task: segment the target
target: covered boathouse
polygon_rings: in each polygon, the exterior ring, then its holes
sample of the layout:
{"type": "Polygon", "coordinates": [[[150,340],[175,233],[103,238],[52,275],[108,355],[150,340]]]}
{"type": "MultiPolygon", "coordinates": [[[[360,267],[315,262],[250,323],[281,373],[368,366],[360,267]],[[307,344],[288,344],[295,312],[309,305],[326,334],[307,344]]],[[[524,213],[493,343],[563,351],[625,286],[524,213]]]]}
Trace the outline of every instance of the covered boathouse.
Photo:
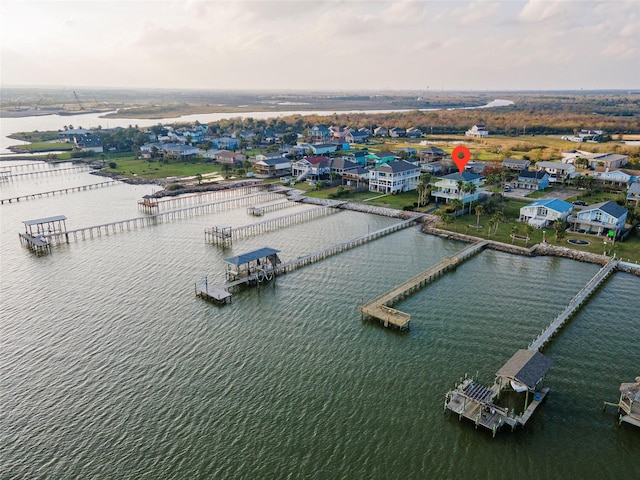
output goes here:
{"type": "Polygon", "coordinates": [[[38,255],[48,253],[51,251],[50,239],[48,237],[56,234],[60,234],[66,232],[66,221],[67,217],[62,214],[57,216],[47,217],[38,219],[28,220],[22,222],[25,226],[25,233],[19,233],[21,243],[38,255]]]}
{"type": "Polygon", "coordinates": [[[519,425],[524,426],[548,392],[548,388],[538,389],[540,384],[551,367],[551,360],[536,350],[528,350],[520,349],[496,372],[496,380],[490,388],[479,384],[471,378],[466,378],[446,395],[445,408],[459,415],[459,419],[466,418],[481,426],[491,430],[494,436],[499,428],[506,424],[514,429],[519,425]],[[514,408],[500,402],[500,394],[507,391],[525,395],[524,402],[524,408],[517,414],[514,408]]]}

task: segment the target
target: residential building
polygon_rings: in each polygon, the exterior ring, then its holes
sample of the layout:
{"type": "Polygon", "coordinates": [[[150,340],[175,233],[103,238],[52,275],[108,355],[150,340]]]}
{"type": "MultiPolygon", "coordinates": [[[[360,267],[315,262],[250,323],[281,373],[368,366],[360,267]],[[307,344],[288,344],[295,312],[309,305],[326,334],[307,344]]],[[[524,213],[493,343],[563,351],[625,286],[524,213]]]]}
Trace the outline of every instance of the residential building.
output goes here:
{"type": "Polygon", "coordinates": [[[436,200],[437,203],[449,203],[454,199],[459,199],[465,204],[477,201],[481,192],[481,187],[485,177],[466,171],[462,173],[456,172],[444,176],[434,183],[434,188],[432,191],[432,195],[436,200]],[[468,191],[464,191],[464,184],[469,183],[475,185],[475,191],[472,193],[468,191]],[[458,181],[462,181],[463,188],[461,190],[458,181]]]}
{"type": "Polygon", "coordinates": [[[352,186],[357,189],[369,183],[370,170],[358,164],[356,167],[344,170],[342,174],[343,181],[345,182],[347,186],[352,186]]]}
{"type": "Polygon", "coordinates": [[[531,190],[543,190],[549,187],[549,174],[543,171],[521,171],[517,179],[511,184],[515,188],[531,190]]]}
{"type": "Polygon", "coordinates": [[[324,175],[328,175],[330,173],[329,158],[325,156],[309,156],[292,163],[291,168],[292,175],[296,177],[296,181],[300,181],[306,179],[317,180],[324,175]]]}
{"type": "Polygon", "coordinates": [[[544,171],[549,174],[549,183],[564,182],[574,176],[577,168],[572,164],[568,164],[560,162],[540,161],[535,164],[536,171],[544,171]]]}
{"type": "Polygon", "coordinates": [[[588,164],[588,168],[593,169],[597,167],[614,168],[620,168],[625,166],[628,162],[629,157],[625,155],[606,153],[594,153],[577,150],[573,150],[571,151],[562,153],[562,163],[568,163],[575,164],[577,159],[582,158],[586,159],[588,164]]]}
{"type": "Polygon", "coordinates": [[[389,130],[389,136],[393,138],[405,137],[406,135],[406,129],[399,127],[394,127],[389,130]]]}
{"type": "Polygon", "coordinates": [[[502,166],[511,170],[518,172],[529,170],[528,169],[530,165],[530,160],[524,160],[509,158],[505,158],[502,163],[502,166]]]}
{"type": "Polygon", "coordinates": [[[370,135],[366,132],[358,131],[350,131],[345,135],[345,140],[350,143],[364,143],[368,140],[369,136],[370,135]]]}
{"type": "Polygon", "coordinates": [[[629,203],[634,203],[637,208],[640,204],[640,181],[631,184],[628,189],[626,198],[629,203]]]}
{"type": "Polygon", "coordinates": [[[387,194],[413,190],[417,188],[420,176],[420,168],[412,163],[402,160],[382,164],[370,171],[369,186],[369,191],[373,191],[387,194]]]}
{"type": "Polygon", "coordinates": [[[351,161],[355,162],[356,164],[364,166],[366,164],[368,152],[364,151],[358,151],[350,154],[345,157],[346,158],[351,161]]]}
{"type": "Polygon", "coordinates": [[[371,165],[378,166],[382,164],[391,162],[397,159],[396,155],[391,152],[385,151],[383,152],[373,153],[369,153],[366,158],[367,158],[367,164],[371,165]]]}
{"type": "Polygon", "coordinates": [[[233,152],[224,150],[219,152],[217,156],[217,161],[222,164],[235,165],[241,165],[246,160],[246,156],[238,152],[233,152]]]}
{"type": "Polygon", "coordinates": [[[558,219],[566,220],[572,211],[573,205],[560,199],[540,199],[520,209],[520,214],[519,221],[527,223],[537,228],[541,228],[551,225],[558,219]]]}
{"type": "Polygon", "coordinates": [[[384,137],[388,136],[389,132],[387,128],[383,126],[381,126],[374,129],[374,136],[379,137],[384,137]]]}
{"type": "Polygon", "coordinates": [[[446,156],[446,151],[434,146],[430,146],[426,148],[418,151],[418,157],[422,163],[429,163],[441,160],[446,156]]]}
{"type": "Polygon", "coordinates": [[[323,143],[328,141],[331,137],[331,132],[326,126],[322,125],[317,125],[308,130],[308,136],[311,143],[323,143]]]}
{"type": "Polygon", "coordinates": [[[256,162],[261,161],[263,161],[269,159],[275,159],[282,158],[283,154],[280,152],[266,152],[264,153],[256,154],[255,158],[256,162]]]}
{"type": "Polygon", "coordinates": [[[640,179],[640,171],[625,169],[612,169],[605,167],[596,167],[593,172],[593,178],[606,184],[618,186],[626,186],[635,182],[640,179]]]}
{"type": "Polygon", "coordinates": [[[597,235],[608,235],[609,231],[613,231],[615,236],[619,236],[623,232],[628,213],[627,209],[612,201],[608,201],[592,205],[569,216],[567,220],[570,225],[572,230],[597,235]]]}
{"type": "Polygon", "coordinates": [[[410,138],[419,138],[421,137],[423,133],[419,128],[415,127],[410,127],[410,128],[406,130],[406,136],[410,138]]]}
{"type": "Polygon", "coordinates": [[[234,138],[224,136],[226,137],[214,138],[210,140],[213,147],[217,149],[232,150],[236,150],[240,144],[239,140],[234,138]]]}
{"type": "Polygon", "coordinates": [[[489,136],[489,132],[488,131],[484,125],[475,125],[470,129],[465,132],[465,136],[475,138],[485,138],[489,136]]]}
{"type": "Polygon", "coordinates": [[[324,143],[326,144],[313,144],[309,147],[314,154],[317,155],[323,155],[328,153],[332,153],[336,151],[338,146],[335,144],[324,143]]]}
{"type": "Polygon", "coordinates": [[[272,158],[268,158],[255,162],[254,167],[257,174],[269,176],[271,177],[284,175],[290,173],[292,165],[290,160],[285,157],[276,157],[272,158]]]}

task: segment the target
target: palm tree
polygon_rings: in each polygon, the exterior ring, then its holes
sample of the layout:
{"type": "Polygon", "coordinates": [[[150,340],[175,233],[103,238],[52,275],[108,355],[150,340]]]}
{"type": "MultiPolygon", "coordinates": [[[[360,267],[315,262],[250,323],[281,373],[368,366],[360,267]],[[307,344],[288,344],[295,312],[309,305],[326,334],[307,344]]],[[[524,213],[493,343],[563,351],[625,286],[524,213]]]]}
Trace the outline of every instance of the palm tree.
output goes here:
{"type": "Polygon", "coordinates": [[[457,188],[458,198],[461,199],[462,194],[463,190],[464,182],[461,177],[461,179],[456,182],[457,186],[457,188]]]}
{"type": "Polygon", "coordinates": [[[481,205],[477,205],[475,208],[475,213],[477,217],[477,220],[476,229],[479,230],[479,221],[480,217],[484,211],[484,207],[481,205]]]}
{"type": "Polygon", "coordinates": [[[487,237],[489,237],[491,233],[491,229],[492,229],[495,223],[495,220],[492,218],[490,218],[487,223],[487,237]]]}
{"type": "Polygon", "coordinates": [[[464,208],[464,204],[463,204],[462,200],[457,199],[453,199],[449,202],[452,208],[453,206],[455,215],[457,216],[458,211],[464,208]]]}
{"type": "Polygon", "coordinates": [[[440,216],[441,220],[445,227],[449,225],[453,222],[453,218],[451,214],[447,213],[443,210],[443,211],[438,212],[438,216],[440,216]]]}
{"type": "Polygon", "coordinates": [[[515,240],[515,236],[519,233],[519,226],[516,224],[515,223],[511,229],[512,244],[513,244],[515,240]]]}
{"type": "MultiPolygon", "coordinates": [[[[477,189],[477,185],[475,183],[471,182],[466,182],[463,188],[463,191],[467,193],[471,196],[472,196],[476,193],[477,189]]],[[[469,206],[469,213],[471,213],[471,210],[473,201],[471,200],[470,199],[469,206]]]]}
{"type": "Polygon", "coordinates": [[[495,223],[495,227],[494,234],[498,233],[497,232],[498,227],[501,221],[504,221],[505,217],[504,218],[504,214],[502,211],[498,211],[493,215],[492,219],[493,219],[495,223]]]}
{"type": "Polygon", "coordinates": [[[531,234],[532,234],[534,229],[533,226],[528,223],[526,223],[524,228],[526,235],[525,246],[527,246],[530,239],[531,234]]]}
{"type": "Polygon", "coordinates": [[[561,218],[557,218],[553,223],[553,227],[556,233],[556,241],[557,241],[564,237],[564,234],[566,227],[565,221],[561,218]]]}

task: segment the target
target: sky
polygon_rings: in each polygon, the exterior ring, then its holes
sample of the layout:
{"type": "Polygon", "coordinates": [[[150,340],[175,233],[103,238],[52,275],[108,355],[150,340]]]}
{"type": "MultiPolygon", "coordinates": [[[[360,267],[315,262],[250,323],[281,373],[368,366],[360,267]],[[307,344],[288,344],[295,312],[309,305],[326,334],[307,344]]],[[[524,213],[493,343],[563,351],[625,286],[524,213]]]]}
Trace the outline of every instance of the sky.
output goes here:
{"type": "Polygon", "coordinates": [[[297,0],[269,1],[51,0],[0,0],[0,85],[5,86],[125,87],[148,88],[372,91],[377,90],[503,90],[640,89],[640,0],[576,1],[424,1],[297,0]]]}

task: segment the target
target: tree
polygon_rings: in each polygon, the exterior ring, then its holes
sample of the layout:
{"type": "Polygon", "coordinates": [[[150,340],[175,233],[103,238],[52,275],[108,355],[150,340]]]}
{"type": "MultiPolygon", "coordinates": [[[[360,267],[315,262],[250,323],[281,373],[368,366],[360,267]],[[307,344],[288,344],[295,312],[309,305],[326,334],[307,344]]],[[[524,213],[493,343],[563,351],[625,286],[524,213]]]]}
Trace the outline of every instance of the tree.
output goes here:
{"type": "Polygon", "coordinates": [[[458,197],[459,199],[461,198],[464,184],[464,181],[461,179],[456,182],[457,188],[458,197]]]}
{"type": "Polygon", "coordinates": [[[477,217],[477,221],[476,228],[479,229],[479,220],[484,210],[484,207],[481,205],[477,205],[475,208],[475,213],[477,217]]]}
{"type": "Polygon", "coordinates": [[[511,229],[512,244],[513,244],[515,240],[515,236],[519,233],[519,226],[516,224],[514,224],[511,229]]]}
{"type": "Polygon", "coordinates": [[[295,145],[297,141],[297,134],[294,132],[288,132],[284,134],[283,133],[282,140],[286,145],[295,145]]]}
{"type": "Polygon", "coordinates": [[[553,225],[556,235],[556,241],[558,241],[563,238],[564,238],[564,233],[566,229],[566,225],[565,221],[561,218],[558,218],[554,221],[553,225]]]}
{"type": "MultiPolygon", "coordinates": [[[[463,187],[463,192],[465,192],[472,196],[476,193],[477,189],[477,187],[475,183],[471,182],[466,182],[463,187]]],[[[471,213],[472,204],[472,200],[470,200],[469,205],[469,213],[471,213]]]]}
{"type": "Polygon", "coordinates": [[[497,211],[493,216],[492,218],[495,224],[495,228],[494,233],[495,235],[497,232],[498,227],[500,223],[500,222],[504,221],[505,218],[503,212],[499,211],[497,211]]]}
{"type": "Polygon", "coordinates": [[[529,241],[534,229],[533,226],[528,223],[526,224],[525,225],[524,230],[526,235],[525,246],[527,246],[529,241]]]}
{"type": "Polygon", "coordinates": [[[447,213],[446,213],[443,209],[436,214],[440,217],[441,221],[444,225],[446,227],[452,223],[453,222],[453,218],[451,214],[447,213]]]}
{"type": "Polygon", "coordinates": [[[487,223],[487,237],[489,237],[492,229],[495,224],[495,221],[493,217],[489,219],[487,223]]]}
{"type": "Polygon", "coordinates": [[[457,212],[464,208],[464,204],[463,204],[462,200],[456,199],[452,199],[450,202],[450,206],[454,208],[454,214],[457,218],[457,212]]]}
{"type": "Polygon", "coordinates": [[[198,181],[199,186],[200,185],[202,184],[202,180],[203,178],[202,174],[198,173],[195,176],[198,181]]]}

